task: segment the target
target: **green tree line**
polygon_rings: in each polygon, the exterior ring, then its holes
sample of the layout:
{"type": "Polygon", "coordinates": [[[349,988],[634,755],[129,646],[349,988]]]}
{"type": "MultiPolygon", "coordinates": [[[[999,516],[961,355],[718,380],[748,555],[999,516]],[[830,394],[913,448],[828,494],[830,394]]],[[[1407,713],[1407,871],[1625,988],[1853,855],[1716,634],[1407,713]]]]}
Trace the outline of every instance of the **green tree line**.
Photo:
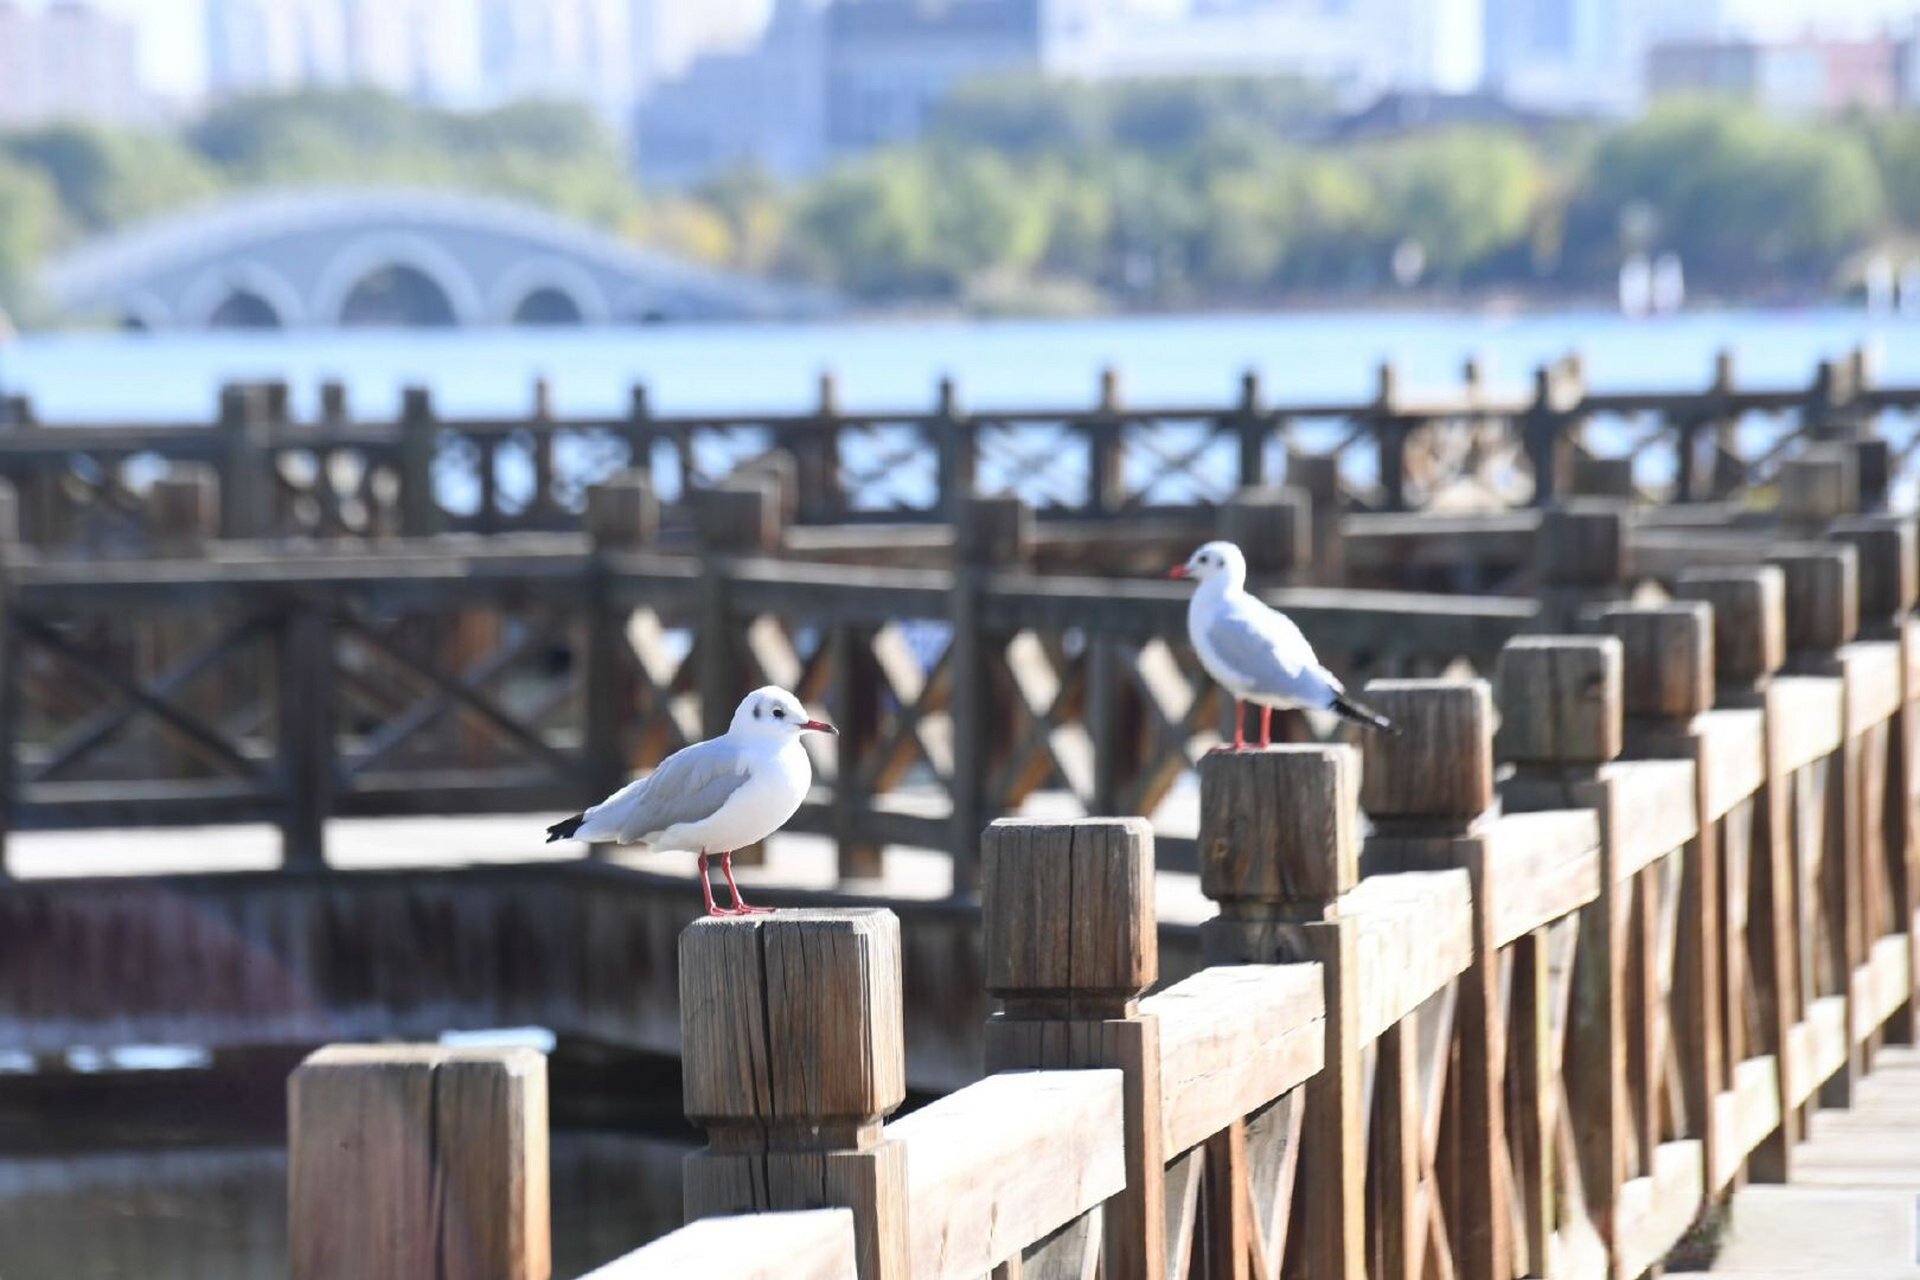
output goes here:
{"type": "Polygon", "coordinates": [[[750,168],[723,174],[686,193],[647,192],[634,184],[616,141],[583,109],[537,102],[470,114],[421,108],[372,92],[306,93],[229,102],[175,131],[138,131],[69,124],[0,134],[0,305],[30,312],[33,268],[58,248],[159,213],[250,186],[390,181],[467,187],[535,201],[621,234],[720,265],[826,283],[871,303],[1026,310],[1117,305],[1250,305],[1297,297],[1373,296],[1394,288],[1575,294],[1606,290],[1627,252],[1679,252],[1696,290],[1735,298],[1820,296],[1848,286],[1865,251],[1884,244],[1920,256],[1920,116],[1784,121],[1732,103],[1668,103],[1629,123],[1450,129],[1337,141],[1329,100],[1297,82],[1244,80],[1072,86],[1021,78],[969,85],[952,95],[920,142],[848,158],[808,181],[783,185],[750,168]]]}

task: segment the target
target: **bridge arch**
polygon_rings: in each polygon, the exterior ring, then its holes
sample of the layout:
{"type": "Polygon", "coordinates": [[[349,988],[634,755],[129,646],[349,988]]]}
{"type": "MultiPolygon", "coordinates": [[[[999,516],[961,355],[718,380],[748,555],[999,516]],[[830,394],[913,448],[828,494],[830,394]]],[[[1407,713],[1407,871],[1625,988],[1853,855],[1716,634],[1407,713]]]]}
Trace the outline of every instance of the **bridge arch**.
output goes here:
{"type": "Polygon", "coordinates": [[[520,261],[503,271],[493,287],[488,313],[494,322],[504,325],[542,322],[521,317],[529,304],[542,295],[556,295],[570,303],[577,316],[573,323],[599,324],[613,318],[605,293],[591,275],[576,264],[557,257],[545,256],[520,261]]]}
{"type": "Polygon", "coordinates": [[[198,274],[182,295],[178,318],[197,327],[293,327],[306,323],[306,311],[297,289],[276,270],[259,260],[249,259],[236,263],[216,265],[198,274]],[[235,325],[230,322],[237,306],[259,316],[262,308],[273,317],[271,325],[235,325]],[[225,309],[228,320],[219,319],[225,309]]]}
{"type": "Polygon", "coordinates": [[[313,314],[318,322],[335,325],[345,322],[347,305],[357,291],[384,272],[416,276],[430,284],[445,300],[452,324],[464,326],[482,322],[485,315],[477,286],[457,257],[429,239],[416,234],[377,233],[347,243],[325,266],[314,291],[313,314]]]}

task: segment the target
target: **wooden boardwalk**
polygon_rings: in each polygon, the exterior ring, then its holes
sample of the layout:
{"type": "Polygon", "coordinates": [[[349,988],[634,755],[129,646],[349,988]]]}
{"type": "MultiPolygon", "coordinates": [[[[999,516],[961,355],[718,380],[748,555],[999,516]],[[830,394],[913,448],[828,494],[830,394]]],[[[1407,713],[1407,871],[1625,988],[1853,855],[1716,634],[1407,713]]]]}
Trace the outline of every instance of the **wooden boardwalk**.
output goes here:
{"type": "Polygon", "coordinates": [[[1877,1280],[1920,1275],[1920,1250],[1916,1241],[1916,1215],[1920,1213],[1920,1050],[1899,1046],[1876,1056],[1874,1071],[1861,1081],[1851,1110],[1818,1110],[1811,1120],[1811,1140],[1794,1151],[1792,1178],[1786,1185],[1749,1185],[1734,1196],[1731,1223],[1712,1271],[1757,1280],[1761,1277],[1816,1275],[1833,1280],[1877,1280]]]}

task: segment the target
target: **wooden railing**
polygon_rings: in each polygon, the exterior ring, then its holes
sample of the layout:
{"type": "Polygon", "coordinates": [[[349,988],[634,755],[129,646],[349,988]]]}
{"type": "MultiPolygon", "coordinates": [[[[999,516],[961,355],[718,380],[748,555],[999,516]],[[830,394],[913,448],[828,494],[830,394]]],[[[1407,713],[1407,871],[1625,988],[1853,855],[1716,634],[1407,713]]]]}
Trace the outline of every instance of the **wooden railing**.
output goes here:
{"type": "Polygon", "coordinates": [[[1805,388],[1737,388],[1727,356],[1701,391],[1592,391],[1573,356],[1538,370],[1527,393],[1492,388],[1474,364],[1461,385],[1438,394],[1410,392],[1392,366],[1382,366],[1374,395],[1359,401],[1269,404],[1250,374],[1237,399],[1213,405],[1127,406],[1110,371],[1090,409],[967,410],[945,381],[932,408],[860,414],[841,410],[831,377],[811,410],[785,414],[655,415],[640,387],[620,413],[558,415],[542,382],[526,415],[459,419],[439,414],[425,389],[408,389],[393,419],[356,420],[339,385],[323,386],[317,415],[296,422],[285,382],[225,387],[214,423],[61,424],[40,429],[32,404],[18,397],[1,402],[0,473],[20,490],[25,537],[35,546],[137,552],[164,538],[145,491],[157,469],[186,467],[216,483],[222,528],[229,537],[409,535],[557,531],[576,526],[590,484],[631,469],[673,503],[759,466],[785,473],[801,524],[952,520],[968,494],[1020,496],[1045,516],[1100,521],[1211,508],[1243,488],[1284,482],[1311,495],[1324,514],[1535,507],[1571,493],[1656,494],[1682,502],[1721,501],[1771,486],[1781,462],[1822,441],[1847,450],[1865,509],[1877,508],[1909,469],[1920,434],[1920,387],[1875,386],[1864,354],[1822,364],[1805,388]]]}
{"type": "MultiPolygon", "coordinates": [[[[1616,604],[1597,616],[1599,635],[1515,637],[1498,656],[1494,679],[1379,679],[1364,694],[1408,731],[1351,745],[1296,745],[1207,756],[1201,766],[1201,886],[1219,912],[1199,929],[1209,967],[1159,992],[1152,835],[1142,820],[996,821],[985,834],[981,900],[991,996],[985,1079],[895,1123],[885,1119],[903,1100],[899,924],[887,910],[817,911],[695,923],[682,935],[679,964],[686,1109],[710,1140],[687,1167],[688,1229],[608,1267],[608,1276],[641,1275],[703,1249],[702,1275],[1015,1276],[1636,1276],[1662,1263],[1729,1184],[1785,1177],[1809,1104],[1842,1105],[1881,1041],[1912,1041],[1914,972],[1912,533],[1900,525],[1859,535],[1897,560],[1870,575],[1873,639],[1853,639],[1854,546],[1691,576],[1676,604],[1616,604]],[[713,1214],[770,1214],[715,1228],[713,1214]],[[784,1214],[839,1206],[849,1218],[784,1214]]],[[[404,1123],[370,1102],[419,1060],[382,1050],[356,1061],[328,1049],[294,1077],[294,1239],[450,1249],[459,1222],[489,1223],[475,1250],[536,1217],[535,1076],[510,1057],[474,1081],[441,1064],[404,1123]],[[437,1162],[460,1161],[457,1194],[419,1201],[437,1162]]],[[[391,1274],[370,1251],[314,1259],[296,1247],[295,1278],[391,1274]]],[[[529,1225],[512,1255],[474,1275],[545,1276],[544,1234],[529,1225]]]]}

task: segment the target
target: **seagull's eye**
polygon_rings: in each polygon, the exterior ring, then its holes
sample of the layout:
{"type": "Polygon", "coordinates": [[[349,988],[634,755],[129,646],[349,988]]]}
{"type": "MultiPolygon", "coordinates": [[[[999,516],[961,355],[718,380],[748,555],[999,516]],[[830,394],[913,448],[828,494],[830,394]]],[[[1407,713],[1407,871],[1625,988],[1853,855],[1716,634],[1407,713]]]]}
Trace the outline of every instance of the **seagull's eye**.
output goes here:
{"type": "Polygon", "coordinates": [[[786,713],[784,709],[777,707],[773,709],[772,714],[775,718],[785,719],[786,713]]]}

